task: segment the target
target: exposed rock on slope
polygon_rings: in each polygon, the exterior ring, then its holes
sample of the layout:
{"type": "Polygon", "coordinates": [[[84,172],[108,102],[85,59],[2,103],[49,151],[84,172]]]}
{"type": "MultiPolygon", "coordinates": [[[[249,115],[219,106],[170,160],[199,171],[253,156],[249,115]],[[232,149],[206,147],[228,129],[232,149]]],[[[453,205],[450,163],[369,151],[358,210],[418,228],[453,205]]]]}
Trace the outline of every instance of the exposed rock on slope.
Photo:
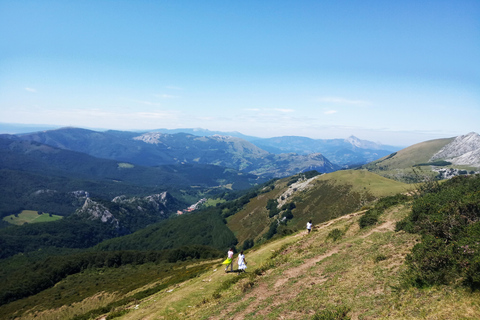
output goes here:
{"type": "Polygon", "coordinates": [[[87,198],[82,208],[77,210],[77,214],[89,219],[90,220],[99,220],[105,223],[110,223],[116,227],[118,227],[119,223],[118,219],[115,218],[108,208],[101,204],[89,198],[87,198]]]}
{"type": "Polygon", "coordinates": [[[448,144],[444,147],[438,152],[432,156],[431,161],[442,159],[452,162],[453,164],[480,167],[480,135],[474,132],[472,132],[465,135],[459,136],[455,138],[452,142],[448,144]]]}
{"type": "Polygon", "coordinates": [[[161,193],[148,196],[142,198],[136,197],[117,196],[110,202],[103,202],[95,201],[89,198],[86,199],[83,207],[77,210],[76,214],[86,219],[93,220],[99,220],[105,223],[109,223],[116,228],[121,228],[123,232],[129,233],[142,228],[148,225],[168,218],[171,214],[177,210],[179,205],[173,197],[166,192],[161,193]]]}

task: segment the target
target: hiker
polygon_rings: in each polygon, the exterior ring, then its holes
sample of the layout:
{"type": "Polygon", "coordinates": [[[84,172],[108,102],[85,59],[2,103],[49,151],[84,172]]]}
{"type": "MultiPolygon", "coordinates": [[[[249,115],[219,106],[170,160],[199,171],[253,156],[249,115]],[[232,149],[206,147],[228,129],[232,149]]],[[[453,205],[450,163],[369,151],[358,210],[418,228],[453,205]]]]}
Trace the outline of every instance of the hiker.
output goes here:
{"type": "Polygon", "coordinates": [[[227,252],[227,259],[221,264],[225,264],[226,266],[225,271],[226,273],[228,268],[230,265],[230,271],[234,272],[233,271],[233,258],[234,252],[233,248],[229,248],[231,249],[227,252]]]}
{"type": "Polygon", "coordinates": [[[307,222],[307,227],[306,225],[307,230],[307,234],[309,234],[311,230],[313,225],[312,224],[312,220],[309,220],[309,222],[307,222]]]}
{"type": "Polygon", "coordinates": [[[238,256],[238,268],[241,272],[245,272],[245,270],[247,267],[247,263],[243,252],[242,250],[238,256]]]}

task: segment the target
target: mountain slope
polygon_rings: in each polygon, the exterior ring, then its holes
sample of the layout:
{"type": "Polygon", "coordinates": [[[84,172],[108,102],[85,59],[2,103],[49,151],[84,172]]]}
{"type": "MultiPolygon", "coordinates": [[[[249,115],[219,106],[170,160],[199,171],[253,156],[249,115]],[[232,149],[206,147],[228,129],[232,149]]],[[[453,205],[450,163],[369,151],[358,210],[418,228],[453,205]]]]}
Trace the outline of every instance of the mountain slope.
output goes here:
{"type": "Polygon", "coordinates": [[[296,207],[290,210],[294,217],[286,225],[286,229],[294,230],[303,229],[307,221],[311,220],[315,223],[320,223],[355,211],[381,197],[409,191],[410,186],[400,182],[388,179],[364,170],[345,170],[317,176],[309,179],[304,178],[300,175],[276,181],[273,189],[254,198],[241,210],[227,219],[229,228],[234,232],[240,244],[248,239],[252,239],[256,242],[262,239],[272,223],[282,219],[287,210],[280,210],[284,205],[288,206],[292,202],[296,207]],[[279,212],[272,216],[266,208],[268,203],[273,198],[278,204],[279,212]]]}
{"type": "MultiPolygon", "coordinates": [[[[277,236],[246,251],[247,273],[231,272],[225,273],[217,251],[205,247],[197,246],[164,252],[152,251],[123,251],[105,252],[83,251],[70,255],[60,255],[40,261],[33,259],[40,251],[30,255],[18,255],[9,262],[0,261],[0,278],[7,280],[7,289],[0,292],[3,303],[0,307],[0,314],[17,319],[169,319],[266,319],[333,319],[391,318],[396,319],[478,319],[480,315],[480,292],[466,286],[465,278],[456,278],[439,286],[433,285],[425,287],[409,282],[411,271],[431,277],[432,273],[441,275],[444,266],[444,255],[450,256],[448,251],[436,250],[433,246],[426,254],[440,259],[425,259],[424,255],[415,255],[419,248],[441,244],[445,250],[451,248],[447,240],[458,225],[451,224],[452,218],[463,222],[464,232],[455,235],[468,239],[469,247],[463,246],[458,250],[459,241],[452,249],[459,263],[457,271],[474,276],[468,279],[478,286],[479,281],[475,271],[478,266],[477,243],[469,235],[479,235],[478,221],[458,216],[458,210],[467,205],[469,218],[477,213],[479,175],[451,180],[432,191],[410,198],[405,196],[382,199],[364,215],[363,211],[353,212],[323,223],[315,223],[311,233],[302,230],[287,236],[277,236]],[[413,226],[428,229],[441,239],[397,230],[409,227],[404,221],[418,218],[417,209],[425,215],[413,226]],[[47,281],[45,290],[35,295],[25,290],[32,286],[21,278],[25,273],[27,267],[27,281],[47,281]],[[363,218],[375,210],[380,210],[377,222],[361,227],[363,218]],[[439,230],[429,219],[441,216],[445,228],[439,230]],[[23,289],[23,300],[11,295],[23,289]],[[414,262],[418,260],[428,268],[422,269],[414,262]],[[8,272],[15,276],[14,282],[8,276],[8,272]],[[58,272],[67,272],[58,278],[58,272]],[[27,263],[19,269],[23,261],[27,263]]],[[[379,183],[374,189],[381,189],[379,183]]],[[[366,173],[363,179],[372,173],[366,173]]]]}
{"type": "Polygon", "coordinates": [[[100,158],[117,160],[145,166],[156,166],[170,164],[208,164],[231,168],[248,173],[257,173],[267,178],[285,176],[313,169],[323,172],[331,172],[337,170],[338,166],[331,163],[321,153],[309,157],[302,155],[291,154],[285,155],[277,155],[269,153],[242,139],[228,136],[215,135],[202,137],[184,133],[166,134],[157,132],[139,133],[115,131],[97,132],[89,130],[72,128],[65,128],[56,130],[19,135],[21,139],[34,141],[60,148],[85,153],[100,158]]]}
{"type": "Polygon", "coordinates": [[[363,166],[367,170],[378,174],[388,178],[410,183],[418,181],[418,178],[413,171],[414,167],[429,162],[432,156],[442,149],[445,146],[454,140],[454,138],[448,138],[446,139],[439,139],[422,142],[406,148],[363,166]]]}
{"type": "MultiPolygon", "coordinates": [[[[133,294],[123,293],[111,298],[111,293],[105,292],[61,308],[47,310],[36,314],[44,319],[55,319],[67,314],[82,314],[97,307],[100,315],[132,320],[149,319],[251,319],[315,319],[321,316],[330,320],[336,313],[341,320],[341,314],[354,319],[370,318],[409,319],[478,319],[480,315],[479,301],[480,293],[452,286],[438,287],[423,289],[411,288],[404,290],[401,286],[401,275],[406,270],[404,264],[406,256],[419,240],[419,236],[403,232],[394,232],[394,225],[408,214],[409,206],[400,205],[386,211],[377,225],[359,230],[358,221],[362,214],[354,212],[331,221],[316,225],[309,236],[303,230],[292,235],[276,239],[247,251],[246,258],[248,265],[246,274],[224,273],[220,258],[212,266],[204,262],[195,263],[183,270],[187,271],[206,264],[206,271],[180,283],[170,283],[161,278],[134,291],[143,292],[160,284],[166,284],[161,290],[138,300],[120,300],[133,294]],[[123,305],[106,308],[110,301],[124,301],[123,305]],[[334,240],[331,236],[336,229],[342,235],[334,240]]],[[[67,291],[74,287],[74,277],[69,281],[62,281],[59,285],[67,291]]],[[[35,312],[34,308],[29,310],[31,318],[35,312]]],[[[28,313],[22,318],[27,320],[28,313]]]]}
{"type": "Polygon", "coordinates": [[[411,183],[420,181],[426,176],[435,177],[439,179],[450,178],[457,175],[470,174],[480,171],[480,136],[473,132],[466,135],[451,138],[426,141],[406,148],[363,166],[363,168],[389,178],[411,183]]]}

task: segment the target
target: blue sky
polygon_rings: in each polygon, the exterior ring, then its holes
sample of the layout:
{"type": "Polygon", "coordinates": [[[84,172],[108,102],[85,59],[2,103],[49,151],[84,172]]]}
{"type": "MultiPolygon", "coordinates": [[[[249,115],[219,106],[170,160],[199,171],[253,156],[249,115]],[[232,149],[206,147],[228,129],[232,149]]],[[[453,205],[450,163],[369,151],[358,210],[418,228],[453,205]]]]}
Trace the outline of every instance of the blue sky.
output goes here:
{"type": "Polygon", "coordinates": [[[314,138],[345,138],[351,135],[385,144],[408,145],[426,140],[480,131],[480,1],[282,1],[44,1],[0,0],[0,122],[40,124],[128,130],[146,130],[160,128],[201,128],[224,131],[236,131],[260,137],[299,135],[314,138]]]}

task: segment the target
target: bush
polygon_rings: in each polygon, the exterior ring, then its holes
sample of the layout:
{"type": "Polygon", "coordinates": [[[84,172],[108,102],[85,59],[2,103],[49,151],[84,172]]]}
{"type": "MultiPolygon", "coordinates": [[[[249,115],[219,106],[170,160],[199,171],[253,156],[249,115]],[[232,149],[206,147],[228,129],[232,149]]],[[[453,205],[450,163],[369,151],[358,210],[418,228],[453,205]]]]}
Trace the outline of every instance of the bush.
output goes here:
{"type": "Polygon", "coordinates": [[[287,210],[283,213],[282,217],[286,219],[284,220],[288,220],[286,221],[293,219],[294,215],[293,217],[293,214],[291,210],[287,210]]]}
{"type": "Polygon", "coordinates": [[[312,320],[347,320],[351,319],[351,317],[347,315],[350,310],[350,309],[344,306],[340,306],[336,307],[331,307],[321,311],[321,312],[315,314],[312,318],[312,320]]]}
{"type": "Polygon", "coordinates": [[[387,259],[387,258],[388,257],[383,254],[379,254],[375,256],[374,261],[376,263],[381,262],[379,261],[383,261],[387,259]]]}
{"type": "Polygon", "coordinates": [[[380,214],[377,210],[373,209],[369,209],[359,220],[359,222],[360,228],[364,228],[368,226],[375,225],[378,221],[380,214]]]}
{"type": "Polygon", "coordinates": [[[246,250],[253,247],[254,245],[254,240],[252,239],[248,239],[244,241],[242,248],[242,250],[246,250]]]}
{"type": "Polygon", "coordinates": [[[277,220],[276,220],[271,223],[268,231],[265,235],[266,240],[268,240],[272,238],[277,232],[278,224],[277,220]]]}
{"type": "Polygon", "coordinates": [[[441,185],[437,185],[423,189],[413,204],[411,212],[405,219],[397,224],[396,229],[414,233],[422,234],[422,242],[416,245],[407,257],[406,262],[408,269],[405,276],[407,283],[419,287],[448,284],[460,281],[464,285],[474,289],[480,289],[480,175],[464,177],[464,176],[454,178],[441,185]]]}
{"type": "Polygon", "coordinates": [[[278,203],[276,199],[269,199],[267,202],[266,208],[269,212],[269,216],[270,218],[280,213],[280,211],[277,207],[278,203]]]}
{"type": "Polygon", "coordinates": [[[341,238],[344,234],[344,232],[337,228],[329,232],[327,239],[332,239],[334,242],[341,238]]]}
{"type": "Polygon", "coordinates": [[[399,204],[404,203],[409,200],[408,196],[401,194],[397,194],[399,195],[390,196],[382,198],[375,204],[373,208],[369,209],[360,219],[359,222],[360,228],[364,228],[368,226],[375,225],[378,221],[380,215],[387,209],[391,207],[399,204]]]}

